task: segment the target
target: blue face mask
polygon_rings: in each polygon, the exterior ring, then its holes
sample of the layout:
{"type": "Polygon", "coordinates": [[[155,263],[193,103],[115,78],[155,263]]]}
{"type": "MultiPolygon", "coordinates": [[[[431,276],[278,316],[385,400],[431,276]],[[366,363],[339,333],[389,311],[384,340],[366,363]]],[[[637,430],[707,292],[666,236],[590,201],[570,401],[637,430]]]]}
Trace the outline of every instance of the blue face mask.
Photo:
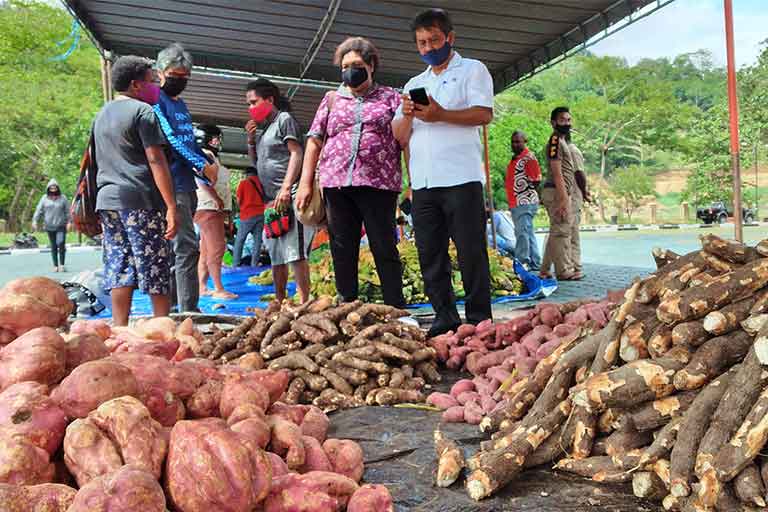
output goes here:
{"type": "Polygon", "coordinates": [[[452,48],[450,43],[446,40],[445,44],[440,49],[430,50],[426,55],[420,55],[423,61],[427,64],[431,66],[438,66],[442,64],[449,58],[452,48]]]}

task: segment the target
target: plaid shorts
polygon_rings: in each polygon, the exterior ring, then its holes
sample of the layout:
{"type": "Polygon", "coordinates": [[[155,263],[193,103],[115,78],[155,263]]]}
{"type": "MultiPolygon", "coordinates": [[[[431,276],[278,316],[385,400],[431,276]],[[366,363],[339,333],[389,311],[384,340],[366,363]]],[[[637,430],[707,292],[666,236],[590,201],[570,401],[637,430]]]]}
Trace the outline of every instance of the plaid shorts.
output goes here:
{"type": "Polygon", "coordinates": [[[170,254],[168,242],[164,237],[166,226],[165,216],[161,210],[105,210],[99,212],[103,227],[103,241],[104,285],[107,290],[124,287],[137,288],[148,295],[168,295],[170,291],[170,254]]]}

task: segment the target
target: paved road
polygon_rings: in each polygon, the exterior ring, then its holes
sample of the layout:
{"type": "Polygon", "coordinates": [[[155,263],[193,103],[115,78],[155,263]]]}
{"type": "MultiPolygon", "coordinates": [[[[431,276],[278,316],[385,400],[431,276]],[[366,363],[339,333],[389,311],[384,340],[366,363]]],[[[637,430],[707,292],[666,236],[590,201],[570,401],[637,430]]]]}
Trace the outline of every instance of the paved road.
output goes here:
{"type": "MultiPolygon", "coordinates": [[[[639,269],[651,270],[654,266],[651,251],[653,247],[664,247],[683,253],[699,248],[698,236],[707,231],[703,229],[685,230],[633,231],[594,233],[582,233],[582,249],[584,262],[588,264],[586,271],[597,280],[593,284],[586,283],[582,286],[572,283],[567,284],[568,293],[578,294],[580,289],[597,287],[612,288],[619,287],[623,281],[627,282],[638,273],[633,271],[639,269]],[[603,266],[616,267],[611,269],[602,269],[603,266]]],[[[0,286],[14,278],[23,276],[44,275],[56,279],[65,280],[77,273],[87,270],[92,270],[101,266],[101,252],[88,249],[70,248],[67,254],[67,274],[53,273],[50,255],[45,253],[26,253],[0,256],[0,286]]],[[[768,230],[760,227],[745,228],[745,237],[749,243],[754,243],[768,236],[768,230]]],[[[732,231],[726,227],[712,229],[716,233],[725,236],[731,235],[732,231]]]]}
{"type": "Polygon", "coordinates": [[[54,273],[50,253],[29,252],[17,253],[10,255],[0,255],[0,286],[17,277],[44,276],[54,279],[64,281],[81,272],[88,270],[93,270],[101,267],[101,251],[95,251],[91,248],[84,249],[74,248],[69,248],[66,257],[66,273],[54,273]]]}
{"type": "MultiPolygon", "coordinates": [[[[725,238],[733,237],[733,226],[724,226],[705,229],[638,231],[628,231],[593,233],[581,233],[583,261],[589,263],[646,268],[651,269],[655,267],[651,252],[654,247],[660,247],[670,249],[682,254],[701,248],[698,236],[710,231],[725,238]]],[[[744,237],[747,243],[754,244],[763,239],[768,238],[768,230],[764,227],[745,227],[744,232],[744,237]]]]}

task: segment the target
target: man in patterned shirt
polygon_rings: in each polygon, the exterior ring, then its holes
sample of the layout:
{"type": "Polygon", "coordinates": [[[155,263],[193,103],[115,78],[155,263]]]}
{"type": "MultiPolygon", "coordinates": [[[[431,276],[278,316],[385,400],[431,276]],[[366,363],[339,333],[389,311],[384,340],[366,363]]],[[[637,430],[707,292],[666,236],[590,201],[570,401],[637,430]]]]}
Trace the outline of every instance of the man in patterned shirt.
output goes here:
{"type": "Polygon", "coordinates": [[[541,180],[541,170],[535,155],[526,147],[527,141],[525,133],[518,130],[513,133],[511,139],[511,146],[514,156],[508,165],[505,182],[508,202],[514,225],[516,242],[515,249],[515,256],[527,269],[538,271],[541,263],[537,242],[533,227],[533,220],[537,212],[539,203],[538,186],[541,180]]]}

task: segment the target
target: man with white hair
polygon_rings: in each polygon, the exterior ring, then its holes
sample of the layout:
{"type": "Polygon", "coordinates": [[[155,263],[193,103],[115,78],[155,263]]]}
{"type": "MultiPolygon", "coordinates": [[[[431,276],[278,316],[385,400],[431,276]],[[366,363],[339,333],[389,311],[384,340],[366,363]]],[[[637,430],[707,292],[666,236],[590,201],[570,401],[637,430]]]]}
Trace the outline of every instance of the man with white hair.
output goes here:
{"type": "Polygon", "coordinates": [[[173,270],[175,278],[172,282],[175,286],[175,298],[172,290],[172,301],[175,299],[179,312],[198,312],[199,286],[197,269],[199,257],[198,241],[195,233],[193,219],[197,204],[196,179],[213,184],[207,176],[216,176],[215,165],[202,151],[196,143],[191,116],[185,102],[180,97],[187,84],[192,68],[192,57],[180,44],[174,43],[161,51],[158,55],[156,65],[162,91],[158,102],[154,108],[172,151],[171,169],[176,195],[178,232],[173,241],[174,263],[173,270]]]}

